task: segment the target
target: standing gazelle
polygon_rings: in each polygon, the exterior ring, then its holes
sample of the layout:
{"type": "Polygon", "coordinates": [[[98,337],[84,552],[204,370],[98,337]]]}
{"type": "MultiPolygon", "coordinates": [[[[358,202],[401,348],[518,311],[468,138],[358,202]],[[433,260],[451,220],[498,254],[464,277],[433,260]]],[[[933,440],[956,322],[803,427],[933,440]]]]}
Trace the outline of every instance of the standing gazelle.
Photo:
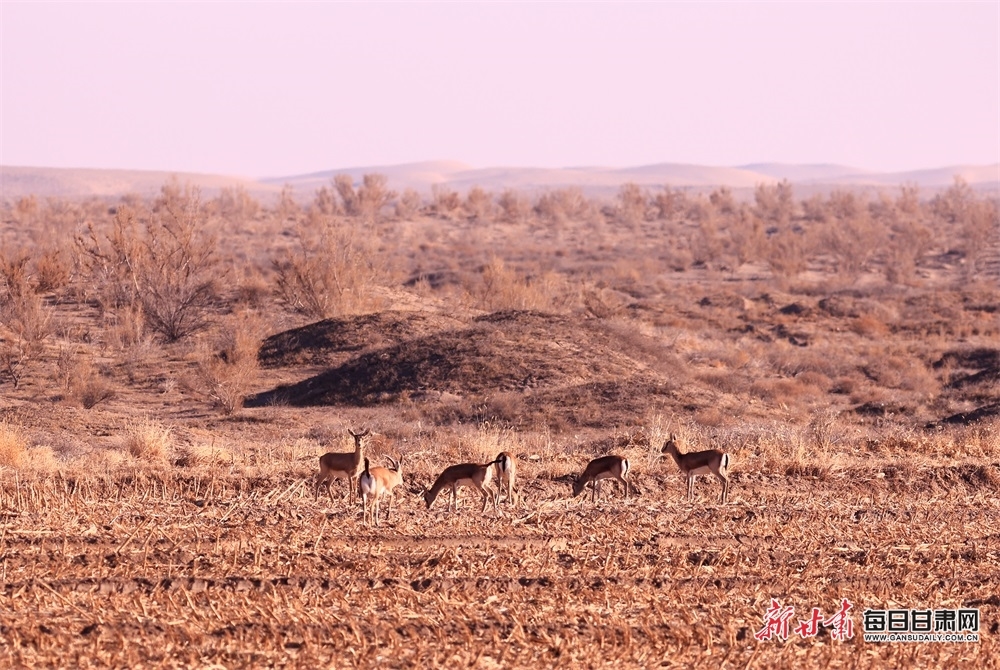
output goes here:
{"type": "Polygon", "coordinates": [[[363,522],[367,526],[373,517],[375,526],[380,525],[379,517],[381,498],[388,496],[389,500],[386,519],[390,519],[394,498],[394,488],[402,484],[401,459],[396,461],[387,456],[392,468],[379,467],[369,468],[369,458],[364,459],[365,466],[364,471],[359,478],[359,488],[361,493],[364,511],[363,522]]]}
{"type": "Polygon", "coordinates": [[[358,434],[348,429],[349,434],[353,437],[355,444],[354,452],[324,454],[319,460],[319,472],[317,476],[314,497],[318,498],[320,485],[325,484],[331,502],[333,502],[331,483],[333,479],[346,478],[348,483],[350,502],[354,503],[357,494],[355,482],[363,470],[363,439],[370,434],[369,428],[358,434]]]}
{"type": "Polygon", "coordinates": [[[617,455],[609,455],[594,459],[588,464],[584,471],[573,484],[573,497],[578,496],[588,483],[592,483],[592,502],[596,502],[601,481],[605,479],[614,479],[621,482],[624,486],[625,494],[625,500],[628,500],[629,485],[626,478],[631,469],[628,459],[617,455]]]}
{"type": "Polygon", "coordinates": [[[729,481],[728,476],[728,470],[731,460],[729,455],[719,450],[712,449],[683,454],[678,451],[675,437],[672,433],[660,452],[671,455],[681,471],[687,478],[687,498],[692,501],[694,497],[694,485],[695,477],[700,474],[713,474],[719,479],[723,486],[721,500],[723,504],[727,501],[729,481]]]}
{"type": "Polygon", "coordinates": [[[507,496],[507,500],[510,505],[516,505],[518,500],[515,488],[516,467],[515,462],[511,455],[507,452],[501,452],[493,463],[496,470],[496,474],[498,494],[502,494],[506,488],[507,496]]]}
{"type": "Polygon", "coordinates": [[[424,499],[428,510],[442,489],[450,486],[449,511],[453,503],[456,512],[458,508],[457,489],[462,486],[473,488],[481,493],[483,500],[482,512],[485,512],[488,503],[492,498],[495,510],[497,510],[499,493],[493,489],[491,485],[493,466],[499,462],[499,458],[489,463],[483,465],[471,463],[453,465],[445,469],[438,477],[430,489],[424,492],[424,499]]]}

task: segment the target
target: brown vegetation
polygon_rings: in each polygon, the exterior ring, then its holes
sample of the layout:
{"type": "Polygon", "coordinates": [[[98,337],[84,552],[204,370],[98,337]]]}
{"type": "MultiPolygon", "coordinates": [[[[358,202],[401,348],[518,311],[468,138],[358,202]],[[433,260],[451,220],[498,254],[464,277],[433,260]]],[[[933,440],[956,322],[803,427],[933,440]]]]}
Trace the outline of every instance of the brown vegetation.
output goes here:
{"type": "Polygon", "coordinates": [[[651,192],[630,184],[604,202],[570,189],[534,194],[436,189],[426,201],[371,174],[359,184],[340,177],[302,206],[289,190],[274,204],[259,203],[237,188],[209,201],[173,182],[155,200],[5,202],[0,240],[0,666],[440,666],[512,667],[671,664],[745,667],[886,666],[985,666],[996,653],[998,562],[992,536],[1000,484],[1000,250],[996,203],[959,183],[938,194],[833,192],[798,201],[788,183],[759,187],[749,203],[721,188],[706,196],[669,188],[651,192]],[[401,456],[406,467],[392,518],[368,531],[358,506],[310,495],[318,455],[351,450],[347,426],[372,426],[365,452],[373,464],[401,456]],[[864,607],[980,607],[983,622],[979,644],[866,644],[858,638],[864,607]],[[449,463],[490,463],[503,450],[517,461],[520,503],[481,515],[467,494],[458,513],[426,508],[418,496],[449,463]],[[772,596],[805,614],[849,598],[855,606],[855,640],[754,640],[772,596]],[[694,504],[683,501],[684,475],[660,451],[672,431],[688,453],[718,448],[731,456],[729,502],[718,506],[714,484],[696,486],[694,504]],[[571,499],[574,478],[590,460],[613,453],[629,459],[630,501],[607,496],[595,506],[571,499]]]}

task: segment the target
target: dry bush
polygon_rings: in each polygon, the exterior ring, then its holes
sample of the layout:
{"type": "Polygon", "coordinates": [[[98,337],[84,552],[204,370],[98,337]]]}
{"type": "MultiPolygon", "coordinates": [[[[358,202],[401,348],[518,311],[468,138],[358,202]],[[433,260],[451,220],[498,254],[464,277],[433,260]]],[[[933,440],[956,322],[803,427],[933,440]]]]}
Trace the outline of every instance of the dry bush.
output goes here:
{"type": "Polygon", "coordinates": [[[534,209],[541,220],[548,223],[558,225],[574,222],[582,222],[591,217],[595,206],[585,197],[579,188],[569,188],[561,189],[542,194],[537,200],[534,209]]]}
{"type": "Polygon", "coordinates": [[[30,282],[29,264],[31,259],[30,254],[23,250],[11,254],[8,250],[0,251],[0,304],[16,297],[23,296],[33,291],[30,282]]]}
{"type": "Polygon", "coordinates": [[[405,220],[409,220],[416,216],[420,211],[423,205],[423,201],[419,193],[415,190],[411,188],[406,188],[398,199],[395,205],[395,213],[398,218],[405,220]]]}
{"type": "Polygon", "coordinates": [[[260,211],[260,203],[250,195],[243,185],[236,186],[223,188],[218,195],[210,204],[215,213],[231,223],[244,224],[255,219],[260,211]]]}
{"type": "Polygon", "coordinates": [[[195,382],[188,384],[197,393],[210,399],[214,406],[228,416],[242,407],[244,399],[255,387],[259,374],[258,352],[264,335],[264,328],[261,319],[251,312],[244,312],[230,318],[220,326],[214,336],[202,344],[196,355],[197,369],[195,382]]]}
{"type": "Polygon", "coordinates": [[[134,208],[122,204],[116,210],[110,231],[102,240],[92,223],[88,222],[85,233],[78,233],[74,238],[77,254],[77,263],[80,267],[86,287],[85,298],[89,298],[92,290],[101,310],[108,311],[124,306],[139,304],[140,287],[138,281],[139,273],[144,264],[148,262],[134,208]]]}
{"type": "Polygon", "coordinates": [[[740,209],[738,215],[731,218],[727,226],[727,230],[730,241],[731,251],[739,265],[761,259],[767,244],[767,238],[762,220],[745,209],[740,209]]]}
{"type": "Polygon", "coordinates": [[[655,211],[657,219],[664,221],[674,220],[679,214],[687,209],[687,198],[683,191],[665,186],[663,190],[654,195],[652,199],[652,206],[655,211]]]}
{"type": "Polygon", "coordinates": [[[64,250],[57,248],[48,248],[40,253],[35,263],[36,291],[43,293],[57,291],[69,284],[72,274],[71,265],[64,250]]]}
{"type": "Polygon", "coordinates": [[[163,462],[169,458],[173,445],[174,439],[171,429],[147,418],[129,420],[122,428],[122,449],[134,458],[144,462],[163,462]]]}
{"type": "Polygon", "coordinates": [[[68,398],[79,404],[86,409],[91,409],[101,403],[116,398],[117,392],[112,381],[99,370],[90,356],[64,347],[59,353],[57,361],[57,368],[60,379],[68,398]]]}
{"type": "Polygon", "coordinates": [[[712,211],[698,219],[697,232],[690,238],[689,247],[695,264],[703,265],[721,259],[724,247],[724,241],[719,231],[718,224],[712,211]]]}
{"type": "Polygon", "coordinates": [[[492,194],[477,186],[475,186],[467,192],[464,208],[469,217],[477,222],[484,223],[490,222],[494,219],[495,209],[492,194]]]}
{"type": "Polygon", "coordinates": [[[327,318],[364,308],[370,303],[375,290],[385,274],[382,262],[377,253],[378,241],[375,230],[335,218],[327,218],[299,226],[296,231],[297,248],[282,255],[272,261],[276,276],[276,292],[289,308],[313,318],[327,318]]]}
{"type": "Polygon", "coordinates": [[[388,178],[383,174],[363,174],[362,184],[357,191],[357,201],[358,215],[366,221],[374,223],[379,220],[382,210],[396,197],[396,193],[387,188],[388,178]]]}
{"type": "Polygon", "coordinates": [[[44,349],[44,342],[52,333],[52,310],[41,297],[32,292],[12,294],[0,292],[0,380],[8,378],[16,389],[30,366],[39,359],[44,349]]]}
{"type": "Polygon", "coordinates": [[[79,261],[97,293],[101,307],[105,310],[140,304],[144,312],[147,327],[172,343],[206,327],[209,309],[214,301],[219,277],[215,238],[207,232],[198,189],[179,186],[175,181],[164,185],[141,231],[134,211],[123,204],[116,212],[111,232],[102,241],[91,224],[86,235],[77,235],[76,239],[79,261]]]}
{"type": "Polygon", "coordinates": [[[500,210],[500,220],[506,223],[518,224],[527,222],[531,216],[532,208],[530,200],[514,189],[505,189],[497,199],[497,204],[500,210]]]}
{"type": "Polygon", "coordinates": [[[215,445],[214,441],[210,444],[199,443],[186,445],[180,448],[176,463],[182,467],[189,467],[223,465],[233,465],[235,461],[233,454],[228,449],[215,445]]]}
{"type": "Polygon", "coordinates": [[[617,195],[615,215],[618,221],[634,230],[646,219],[647,196],[643,189],[637,184],[631,182],[622,185],[617,195]]]}
{"type": "Polygon", "coordinates": [[[790,223],[795,212],[795,206],[792,187],[788,180],[784,180],[774,185],[760,184],[755,188],[755,213],[761,218],[773,225],[785,227],[790,223]]]}
{"type": "Polygon", "coordinates": [[[25,458],[27,450],[27,441],[19,427],[6,421],[0,421],[0,466],[4,466],[17,468],[22,464],[25,458]]]}
{"type": "Polygon", "coordinates": [[[137,370],[149,357],[153,348],[153,341],[146,326],[145,315],[140,305],[129,305],[113,311],[105,331],[108,344],[114,352],[117,362],[123,365],[130,379],[134,381],[137,370]]]}
{"type": "MultiPolygon", "coordinates": [[[[387,187],[388,179],[385,175],[373,173],[363,175],[362,183],[356,190],[349,174],[339,174],[334,177],[334,187],[340,199],[342,210],[347,216],[360,218],[369,223],[373,223],[379,220],[382,211],[397,195],[387,187]]],[[[321,197],[315,203],[321,214],[328,215],[334,215],[339,212],[330,203],[325,201],[329,193],[324,189],[321,197]]]]}
{"type": "Polygon", "coordinates": [[[827,225],[823,239],[825,248],[835,257],[836,270],[840,277],[848,282],[854,282],[861,273],[868,270],[873,259],[884,246],[885,238],[882,225],[873,221],[864,208],[845,218],[833,218],[827,225]]]}
{"type": "Polygon", "coordinates": [[[930,251],[932,244],[932,236],[930,230],[921,222],[908,217],[899,220],[892,225],[886,249],[884,268],[886,278],[890,283],[899,284],[909,284],[914,281],[918,264],[921,258],[930,251]]]}
{"type": "Polygon", "coordinates": [[[289,184],[285,184],[280,193],[278,202],[275,207],[274,213],[278,221],[283,224],[294,222],[298,220],[301,214],[301,208],[294,195],[294,188],[289,184]]]}
{"type": "Polygon", "coordinates": [[[154,209],[154,215],[147,224],[144,245],[148,262],[142,267],[138,277],[141,290],[139,297],[150,327],[171,343],[203,329],[208,325],[208,312],[217,294],[218,268],[216,239],[205,230],[205,221],[200,210],[200,194],[198,189],[186,187],[176,192],[165,185],[154,209]]]}
{"type": "Polygon", "coordinates": [[[480,285],[476,288],[477,305],[482,309],[489,311],[496,311],[509,309],[549,311],[563,308],[568,302],[568,289],[563,277],[555,273],[545,273],[535,277],[527,277],[510,268],[499,258],[494,258],[482,269],[480,285]]]}
{"type": "Polygon", "coordinates": [[[713,191],[709,196],[709,202],[719,214],[728,215],[734,214],[740,209],[738,204],[729,187],[723,186],[713,191]]]}
{"type": "Polygon", "coordinates": [[[459,217],[461,212],[462,203],[460,195],[455,191],[441,184],[432,184],[432,198],[430,207],[430,211],[436,216],[440,218],[451,219],[455,219],[459,217]]]}
{"type": "Polygon", "coordinates": [[[807,243],[803,235],[790,229],[780,231],[767,239],[765,246],[766,261],[774,274],[779,277],[786,279],[794,277],[804,271],[807,266],[807,243]]]}

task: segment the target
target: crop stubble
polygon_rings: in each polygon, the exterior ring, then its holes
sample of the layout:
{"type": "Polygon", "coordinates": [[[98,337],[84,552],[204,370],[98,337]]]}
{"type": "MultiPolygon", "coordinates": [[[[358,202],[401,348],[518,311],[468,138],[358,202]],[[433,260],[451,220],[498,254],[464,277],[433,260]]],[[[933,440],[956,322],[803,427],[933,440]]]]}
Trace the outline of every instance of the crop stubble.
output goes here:
{"type": "Polygon", "coordinates": [[[666,665],[741,667],[979,666],[992,662],[998,603],[997,498],[976,482],[957,484],[948,495],[938,487],[897,488],[877,479],[856,485],[837,477],[826,480],[734,475],[733,503],[715,506],[713,487],[694,506],[682,501],[680,476],[648,477],[642,495],[628,504],[607,498],[597,506],[566,499],[566,484],[542,480],[533,499],[518,509],[480,516],[468,496],[460,514],[425,508],[416,496],[404,495],[397,516],[377,530],[360,525],[360,509],[313,501],[305,481],[276,478],[248,482],[165,472],[118,480],[5,482],[1,490],[0,664],[5,666],[150,667],[502,666],[631,667],[666,665]],[[862,610],[892,607],[980,607],[983,639],[979,644],[874,645],[860,640],[862,610]],[[829,616],[845,597],[854,604],[855,639],[836,642],[825,632],[815,639],[754,640],[771,597],[796,607],[796,621],[816,605],[829,616]]]}

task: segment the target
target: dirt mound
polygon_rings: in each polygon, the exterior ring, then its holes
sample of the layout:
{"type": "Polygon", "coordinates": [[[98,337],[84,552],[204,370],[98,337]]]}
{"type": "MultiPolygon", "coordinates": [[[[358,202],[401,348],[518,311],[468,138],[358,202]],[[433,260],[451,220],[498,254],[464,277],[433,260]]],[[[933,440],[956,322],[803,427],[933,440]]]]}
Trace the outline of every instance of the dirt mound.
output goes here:
{"type": "Polygon", "coordinates": [[[261,365],[266,368],[283,367],[298,365],[332,365],[339,364],[363,351],[390,346],[417,337],[459,326],[461,322],[451,317],[425,312],[407,312],[387,311],[378,313],[324,320],[273,335],[263,342],[258,355],[261,365]]]}
{"type": "Polygon", "coordinates": [[[960,388],[987,383],[993,385],[1000,381],[1000,350],[988,348],[976,348],[969,350],[954,350],[947,352],[937,361],[933,365],[936,370],[946,366],[958,369],[952,376],[949,387],[954,388],[960,388]]]}
{"type": "Polygon", "coordinates": [[[948,424],[969,425],[991,420],[1000,416],[1000,403],[981,406],[974,410],[967,412],[962,412],[945,417],[936,422],[929,423],[927,427],[937,427],[938,424],[948,424]]]}
{"type": "Polygon", "coordinates": [[[282,402],[298,406],[341,404],[370,405],[386,403],[420,393],[447,393],[461,396],[514,391],[527,391],[578,386],[610,379],[629,378],[644,368],[643,364],[621,353],[615,343],[615,334],[597,321],[575,321],[567,317],[531,312],[509,311],[484,316],[463,327],[433,333],[361,353],[332,369],[294,385],[277,388],[248,399],[247,406],[258,406],[272,402],[282,402]]]}

